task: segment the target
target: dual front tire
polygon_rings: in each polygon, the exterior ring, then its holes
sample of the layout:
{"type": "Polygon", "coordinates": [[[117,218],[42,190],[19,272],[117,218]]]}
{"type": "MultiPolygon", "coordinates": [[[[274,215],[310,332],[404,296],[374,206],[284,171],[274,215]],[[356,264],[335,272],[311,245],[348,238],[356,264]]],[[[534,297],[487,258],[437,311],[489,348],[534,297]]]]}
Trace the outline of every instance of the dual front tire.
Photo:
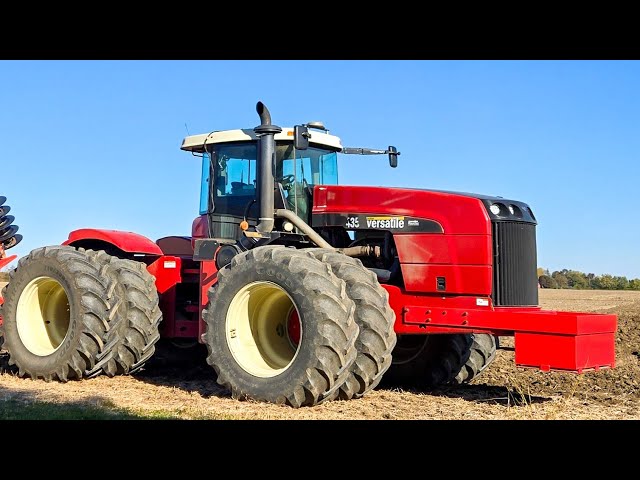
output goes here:
{"type": "Polygon", "coordinates": [[[388,305],[386,293],[359,261],[329,250],[313,249],[299,250],[277,246],[257,248],[236,256],[228,266],[219,271],[217,283],[209,290],[209,303],[203,314],[207,327],[205,339],[208,350],[207,362],[216,370],[219,383],[229,389],[234,398],[249,398],[297,407],[314,405],[332,399],[358,397],[375,387],[390,364],[390,354],[395,344],[394,315],[388,305]]]}

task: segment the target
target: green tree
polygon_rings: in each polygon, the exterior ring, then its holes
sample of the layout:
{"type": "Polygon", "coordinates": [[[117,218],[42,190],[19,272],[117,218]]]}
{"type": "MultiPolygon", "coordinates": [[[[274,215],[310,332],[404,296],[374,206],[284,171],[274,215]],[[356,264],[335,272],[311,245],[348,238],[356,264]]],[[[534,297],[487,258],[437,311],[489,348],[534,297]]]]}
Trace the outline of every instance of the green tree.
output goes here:
{"type": "Polygon", "coordinates": [[[615,275],[614,280],[616,284],[616,289],[619,290],[623,290],[628,288],[629,281],[628,280],[625,276],[616,276],[615,275]]]}
{"type": "Polygon", "coordinates": [[[558,288],[558,284],[556,280],[550,276],[548,275],[541,275],[539,278],[539,282],[541,287],[544,288],[558,288]]]}
{"type": "MultiPolygon", "coordinates": [[[[554,271],[552,275],[552,277],[557,283],[557,288],[569,288],[568,280],[564,273],[563,273],[559,271],[554,271]]],[[[568,272],[567,270],[563,270],[563,272],[568,272]]]]}
{"type": "Polygon", "coordinates": [[[594,287],[597,289],[609,290],[613,290],[617,289],[618,284],[612,275],[608,274],[603,274],[603,275],[595,277],[593,281],[594,287]]]}
{"type": "Polygon", "coordinates": [[[629,281],[629,289],[634,290],[640,290],[640,279],[638,278],[636,278],[629,281]]]}
{"type": "Polygon", "coordinates": [[[585,274],[579,271],[569,270],[565,275],[567,279],[569,288],[578,289],[585,289],[589,288],[589,282],[585,274]]]}

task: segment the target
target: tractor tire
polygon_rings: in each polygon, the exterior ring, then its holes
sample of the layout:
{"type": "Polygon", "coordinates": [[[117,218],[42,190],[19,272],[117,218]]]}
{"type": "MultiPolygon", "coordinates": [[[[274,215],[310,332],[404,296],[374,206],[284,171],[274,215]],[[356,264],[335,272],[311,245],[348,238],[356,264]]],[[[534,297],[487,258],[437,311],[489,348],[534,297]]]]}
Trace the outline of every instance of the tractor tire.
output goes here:
{"type": "Polygon", "coordinates": [[[356,304],[355,320],[360,330],[356,341],[357,357],[350,369],[350,374],[337,393],[337,398],[345,400],[360,397],[377,386],[385,373],[391,365],[393,349],[396,343],[396,337],[394,329],[395,315],[388,302],[388,293],[379,283],[376,275],[364,267],[361,261],[329,249],[309,249],[318,260],[330,265],[334,274],[346,282],[347,294],[356,304]]]}
{"type": "Polygon", "coordinates": [[[399,386],[429,388],[433,388],[445,385],[468,383],[476,377],[494,360],[497,346],[495,336],[486,334],[436,334],[432,335],[405,335],[400,337],[393,353],[393,361],[388,373],[385,378],[390,386],[399,386]]]}
{"type": "Polygon", "coordinates": [[[495,358],[498,345],[497,337],[489,334],[471,334],[472,339],[472,343],[469,349],[469,355],[464,364],[450,383],[457,384],[468,383],[475,378],[486,368],[492,363],[495,358]]]}
{"type": "Polygon", "coordinates": [[[347,296],[345,282],[333,274],[330,266],[319,261],[310,252],[279,246],[265,246],[255,248],[234,257],[230,264],[219,271],[217,281],[208,291],[208,304],[202,315],[206,324],[205,341],[208,352],[207,363],[215,369],[218,383],[228,389],[234,399],[250,399],[297,407],[314,405],[332,399],[349,374],[357,353],[355,345],[359,330],[354,318],[355,303],[347,296]]]}
{"type": "Polygon", "coordinates": [[[3,348],[9,352],[9,365],[16,365],[19,376],[50,381],[55,379],[65,382],[73,378],[91,377],[102,372],[101,360],[109,354],[107,339],[110,322],[118,322],[120,302],[115,293],[114,282],[105,272],[105,267],[85,252],[66,246],[53,246],[35,249],[19,261],[17,268],[10,273],[10,283],[3,289],[4,304],[2,308],[3,324],[0,330],[0,336],[4,337],[3,348]]]}
{"type": "Polygon", "coordinates": [[[145,264],[140,262],[118,258],[110,255],[103,251],[86,250],[85,252],[106,268],[105,272],[114,283],[117,296],[123,301],[120,311],[122,321],[110,326],[106,340],[110,352],[101,362],[104,373],[110,377],[121,374],[132,374],[138,372],[155,352],[155,345],[160,338],[159,327],[162,316],[159,306],[159,300],[154,278],[147,270],[145,264]]]}

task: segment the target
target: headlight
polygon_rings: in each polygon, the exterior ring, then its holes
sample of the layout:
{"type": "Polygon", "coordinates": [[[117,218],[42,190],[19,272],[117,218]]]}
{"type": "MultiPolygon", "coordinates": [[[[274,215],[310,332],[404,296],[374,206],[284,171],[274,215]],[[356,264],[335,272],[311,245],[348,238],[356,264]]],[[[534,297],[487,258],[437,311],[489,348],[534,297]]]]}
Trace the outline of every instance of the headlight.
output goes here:
{"type": "Polygon", "coordinates": [[[515,214],[514,206],[513,205],[509,205],[508,208],[509,212],[513,215],[515,214]]]}
{"type": "Polygon", "coordinates": [[[490,211],[495,215],[499,215],[501,211],[500,206],[497,204],[492,204],[490,207],[490,211]]]}

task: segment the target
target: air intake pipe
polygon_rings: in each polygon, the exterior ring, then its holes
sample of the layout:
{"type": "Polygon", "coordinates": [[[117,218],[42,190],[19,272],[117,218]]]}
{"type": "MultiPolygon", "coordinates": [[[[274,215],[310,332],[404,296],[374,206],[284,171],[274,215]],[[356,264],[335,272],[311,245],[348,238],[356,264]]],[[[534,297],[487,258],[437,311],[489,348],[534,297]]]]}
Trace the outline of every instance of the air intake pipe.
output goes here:
{"type": "Polygon", "coordinates": [[[271,124],[271,116],[269,110],[262,102],[258,102],[256,106],[256,110],[260,118],[261,124],[253,129],[259,139],[257,167],[259,210],[259,223],[255,226],[257,232],[264,233],[269,233],[273,230],[274,224],[274,198],[275,180],[274,176],[275,162],[275,142],[274,135],[281,132],[283,128],[271,124]]]}

